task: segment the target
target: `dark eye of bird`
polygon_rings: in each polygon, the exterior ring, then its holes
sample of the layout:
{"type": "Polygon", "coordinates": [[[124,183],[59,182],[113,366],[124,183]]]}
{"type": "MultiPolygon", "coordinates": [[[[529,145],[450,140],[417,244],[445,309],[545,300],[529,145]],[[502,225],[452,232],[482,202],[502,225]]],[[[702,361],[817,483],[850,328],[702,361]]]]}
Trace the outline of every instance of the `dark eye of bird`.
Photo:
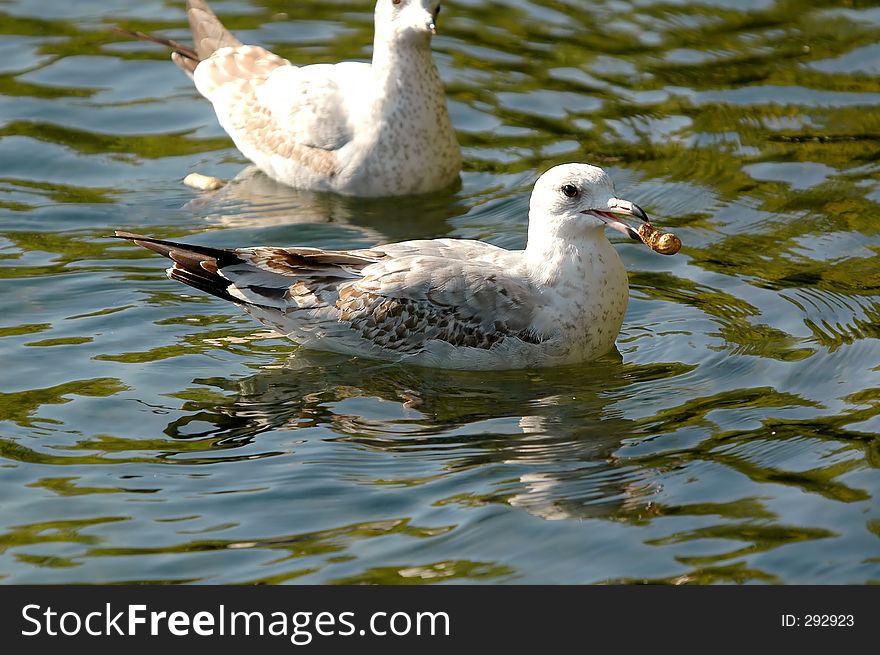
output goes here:
{"type": "Polygon", "coordinates": [[[575,186],[570,184],[566,184],[561,188],[562,194],[569,198],[575,198],[578,194],[578,190],[575,186]]]}
{"type": "Polygon", "coordinates": [[[403,0],[392,0],[392,2],[394,5],[398,5],[402,3],[400,2],[403,0]]]}

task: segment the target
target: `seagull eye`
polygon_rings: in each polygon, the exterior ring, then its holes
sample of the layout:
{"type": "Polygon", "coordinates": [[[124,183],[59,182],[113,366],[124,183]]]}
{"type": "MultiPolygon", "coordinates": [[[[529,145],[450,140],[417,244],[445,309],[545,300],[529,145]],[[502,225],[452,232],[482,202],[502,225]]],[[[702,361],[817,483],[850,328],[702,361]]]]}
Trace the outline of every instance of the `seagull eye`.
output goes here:
{"type": "Polygon", "coordinates": [[[578,194],[578,190],[575,186],[570,184],[566,184],[561,188],[561,192],[568,198],[575,198],[578,194]]]}
{"type": "Polygon", "coordinates": [[[400,2],[403,0],[392,0],[392,2],[394,5],[398,5],[402,3],[400,2]]]}

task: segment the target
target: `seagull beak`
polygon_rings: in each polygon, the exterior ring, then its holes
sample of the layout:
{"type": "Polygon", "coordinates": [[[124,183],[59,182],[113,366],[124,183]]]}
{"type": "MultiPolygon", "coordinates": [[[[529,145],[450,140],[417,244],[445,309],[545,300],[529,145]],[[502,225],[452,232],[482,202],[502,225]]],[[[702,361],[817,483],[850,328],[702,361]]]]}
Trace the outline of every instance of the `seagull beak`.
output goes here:
{"type": "Polygon", "coordinates": [[[637,231],[619,219],[618,215],[630,216],[637,218],[643,222],[648,223],[649,219],[645,211],[632,202],[616,198],[608,199],[607,208],[583,210],[582,213],[596,216],[605,222],[607,226],[624,234],[637,241],[641,241],[637,231]]]}
{"type": "Polygon", "coordinates": [[[623,214],[635,217],[639,219],[643,222],[648,223],[649,219],[645,211],[636,204],[629,201],[616,198],[611,198],[608,202],[608,207],[611,212],[623,214]]]}
{"type": "MultiPolygon", "coordinates": [[[[409,27],[415,31],[421,33],[427,33],[432,35],[436,33],[436,22],[433,13],[420,6],[420,3],[414,2],[408,16],[405,20],[409,27]]],[[[403,11],[405,15],[408,11],[404,9],[403,11]]]]}
{"type": "Polygon", "coordinates": [[[436,34],[436,25],[437,19],[441,10],[439,3],[432,13],[429,20],[427,24],[428,29],[432,35],[436,34]]]}

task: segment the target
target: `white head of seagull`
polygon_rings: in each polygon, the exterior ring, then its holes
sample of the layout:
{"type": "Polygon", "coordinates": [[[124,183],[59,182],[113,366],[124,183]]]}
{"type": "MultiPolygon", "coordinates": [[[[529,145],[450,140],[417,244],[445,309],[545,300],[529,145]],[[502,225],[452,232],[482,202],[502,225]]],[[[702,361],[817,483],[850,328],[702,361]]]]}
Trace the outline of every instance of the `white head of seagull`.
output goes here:
{"type": "Polygon", "coordinates": [[[604,170],[598,167],[586,164],[563,164],[548,170],[536,182],[530,201],[530,239],[532,234],[531,229],[556,232],[559,236],[576,238],[590,228],[608,226],[632,237],[632,229],[614,216],[618,214],[629,215],[646,222],[647,216],[643,210],[633,203],[615,197],[612,182],[604,170]]]}
{"type": "Polygon", "coordinates": [[[437,17],[440,11],[441,0],[378,0],[375,9],[375,33],[376,41],[401,43],[409,41],[426,45],[430,42],[430,37],[435,33],[437,17]]]}
{"type": "Polygon", "coordinates": [[[634,239],[639,239],[634,230],[615,216],[619,214],[631,216],[643,221],[648,219],[645,212],[635,204],[615,197],[611,180],[602,168],[586,164],[566,164],[554,167],[543,174],[535,184],[530,203],[527,255],[530,260],[539,266],[542,261],[549,263],[573,249],[581,256],[590,252],[598,240],[608,243],[600,228],[607,226],[619,231],[634,239]]]}

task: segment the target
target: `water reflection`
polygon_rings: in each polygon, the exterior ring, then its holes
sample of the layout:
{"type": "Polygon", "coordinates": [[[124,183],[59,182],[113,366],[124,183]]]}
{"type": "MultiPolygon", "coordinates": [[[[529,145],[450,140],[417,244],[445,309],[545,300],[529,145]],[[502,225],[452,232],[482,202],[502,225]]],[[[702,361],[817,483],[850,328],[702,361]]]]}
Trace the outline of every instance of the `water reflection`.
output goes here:
{"type": "Polygon", "coordinates": [[[255,166],[248,166],[217,191],[201,192],[184,207],[204,219],[209,224],[227,228],[247,228],[258,229],[306,224],[329,224],[357,230],[365,241],[376,243],[447,235],[450,231],[449,220],[468,211],[468,207],[456,190],[452,190],[409,198],[381,199],[364,199],[298,190],[278,183],[262,173],[255,166]]]}
{"type": "Polygon", "coordinates": [[[333,431],[328,440],[383,454],[432,463],[432,472],[425,476],[397,475],[369,481],[375,484],[414,488],[439,476],[455,476],[488,467],[508,470],[515,478],[497,486],[491,493],[457,495],[437,501],[443,504],[505,502],[545,518],[581,518],[637,512],[650,502],[654,471],[621,463],[615,454],[624,441],[645,436],[641,423],[625,419],[615,408],[615,393],[640,380],[674,377],[688,368],[669,366],[622,367],[618,356],[589,366],[552,371],[483,373],[478,375],[367,362],[300,350],[283,367],[266,370],[242,380],[215,378],[193,380],[200,386],[182,391],[184,415],[169,424],[164,432],[174,439],[191,439],[210,434],[220,446],[276,430],[295,431],[321,426],[333,431]],[[222,390],[222,397],[203,388],[222,390]],[[200,433],[188,427],[197,421],[200,433]]]}
{"type": "MultiPolygon", "coordinates": [[[[741,561],[785,546],[839,539],[837,532],[803,518],[798,526],[787,522],[776,501],[759,491],[767,486],[782,486],[842,503],[860,503],[872,497],[862,486],[845,481],[849,474],[860,469],[866,435],[842,426],[877,416],[880,405],[843,419],[749,421],[742,418],[803,408],[823,409],[818,403],[766,387],[715,393],[636,418],[627,418],[648,388],[663,394],[686,385],[695,368],[676,365],[626,366],[615,356],[590,366],[553,371],[474,374],[409,368],[301,351],[245,378],[199,378],[173,395],[182,401],[164,432],[171,440],[130,444],[128,448],[153,449],[167,462],[197,463],[186,444],[210,444],[216,462],[250,461],[256,452],[265,452],[264,439],[290,445],[273,453],[290,467],[296,463],[315,469],[314,475],[376,491],[390,504],[415,493],[432,497],[434,507],[458,511],[506,506],[550,522],[607,520],[639,527],[663,527],[644,543],[659,552],[673,548],[688,571],[652,581],[676,583],[780,581],[775,575],[741,561]],[[726,478],[726,488],[710,481],[726,478]]],[[[521,572],[500,562],[456,558],[418,562],[403,556],[395,565],[356,567],[357,573],[337,573],[338,557],[350,562],[360,540],[395,534],[440,541],[461,533],[464,526],[447,524],[430,527],[401,516],[313,533],[285,534],[280,524],[265,538],[246,532],[239,538],[205,538],[182,528],[174,545],[151,547],[93,547],[79,556],[93,560],[172,554],[194,558],[213,552],[257,550],[276,573],[247,579],[251,582],[280,582],[313,576],[336,582],[431,582],[459,579],[515,579],[521,572]]],[[[39,485],[60,494],[78,493],[68,480],[44,480],[39,485]]],[[[222,493],[244,495],[259,489],[221,484],[222,493]]],[[[272,494],[283,493],[286,483],[272,482],[272,494]]],[[[233,525],[210,527],[209,531],[236,529],[233,525]]],[[[870,393],[853,401],[873,403],[870,393]]],[[[77,447],[96,448],[101,444],[82,442],[77,447]]],[[[613,581],[637,581],[623,576],[613,581]]]]}

